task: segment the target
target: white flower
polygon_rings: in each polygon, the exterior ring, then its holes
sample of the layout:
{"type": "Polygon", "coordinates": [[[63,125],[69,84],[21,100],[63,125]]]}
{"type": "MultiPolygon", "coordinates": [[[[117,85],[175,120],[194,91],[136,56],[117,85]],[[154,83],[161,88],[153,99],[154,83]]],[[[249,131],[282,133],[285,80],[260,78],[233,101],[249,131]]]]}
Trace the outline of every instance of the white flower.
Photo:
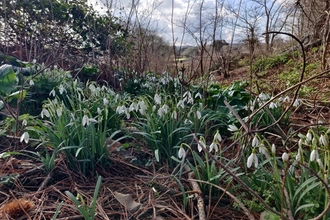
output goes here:
{"type": "Polygon", "coordinates": [[[269,108],[272,109],[277,108],[277,107],[276,103],[272,102],[269,104],[269,108]]]}
{"type": "Polygon", "coordinates": [[[203,149],[203,147],[206,148],[205,139],[202,137],[200,137],[200,139],[198,143],[198,150],[200,153],[203,149]]]}
{"type": "Polygon", "coordinates": [[[260,143],[259,144],[259,140],[257,136],[258,135],[255,135],[252,141],[252,147],[255,147],[259,145],[260,143]]]}
{"type": "Polygon", "coordinates": [[[258,166],[258,159],[255,153],[253,151],[249,157],[248,156],[247,163],[247,167],[249,168],[251,167],[253,162],[254,162],[254,165],[256,169],[258,166]]]}
{"type": "Polygon", "coordinates": [[[24,126],[27,126],[27,120],[25,118],[22,122],[23,127],[24,126]]]}
{"type": "Polygon", "coordinates": [[[104,98],[103,99],[103,105],[106,106],[107,106],[109,102],[108,99],[104,98]]]}
{"type": "Polygon", "coordinates": [[[131,112],[135,110],[138,110],[137,106],[135,102],[132,102],[129,108],[129,112],[131,112]]]}
{"type": "Polygon", "coordinates": [[[324,166],[320,158],[317,159],[317,163],[318,163],[321,170],[325,169],[324,168],[324,166]]]}
{"type": "Polygon", "coordinates": [[[272,154],[275,155],[276,151],[276,147],[275,144],[272,144],[271,149],[272,154]]]}
{"type": "Polygon", "coordinates": [[[49,93],[49,96],[51,96],[55,97],[56,93],[54,89],[50,91],[52,92],[49,93]]]}
{"type": "Polygon", "coordinates": [[[214,140],[216,140],[220,142],[222,141],[222,138],[218,130],[217,131],[214,136],[214,140]]]}
{"type": "Polygon", "coordinates": [[[59,86],[59,90],[60,94],[63,94],[64,90],[66,93],[66,90],[62,84],[59,86]]]}
{"type": "Polygon", "coordinates": [[[29,85],[32,86],[34,85],[34,81],[32,79],[29,81],[29,85]]]}
{"type": "Polygon", "coordinates": [[[102,113],[101,109],[98,107],[97,106],[97,111],[100,116],[102,113]]]}
{"type": "Polygon", "coordinates": [[[282,155],[282,158],[283,162],[287,162],[289,160],[289,156],[285,151],[282,155]]]}
{"type": "Polygon", "coordinates": [[[185,152],[184,148],[180,146],[180,148],[178,152],[178,158],[180,159],[185,157],[185,152]]]}
{"type": "Polygon", "coordinates": [[[325,147],[327,147],[329,143],[328,139],[327,138],[327,137],[322,134],[321,135],[319,139],[320,143],[325,147]]]}
{"type": "Polygon", "coordinates": [[[196,92],[195,98],[199,98],[202,99],[202,95],[198,92],[197,94],[196,92]]]}
{"type": "Polygon", "coordinates": [[[43,109],[41,112],[41,118],[43,118],[45,117],[43,116],[50,117],[50,114],[48,110],[44,108],[43,109]]]}
{"type": "Polygon", "coordinates": [[[172,115],[173,119],[177,120],[177,112],[174,110],[172,113],[172,115]]]}
{"type": "Polygon", "coordinates": [[[306,141],[309,142],[312,140],[312,134],[309,130],[306,136],[306,141]]]}
{"type": "Polygon", "coordinates": [[[313,161],[318,159],[318,153],[316,149],[313,149],[310,155],[310,161],[313,161]]]}
{"type": "Polygon", "coordinates": [[[202,118],[201,117],[201,112],[197,110],[196,113],[198,119],[202,118]]]}
{"type": "Polygon", "coordinates": [[[24,140],[25,143],[27,144],[29,140],[29,133],[28,132],[24,132],[20,139],[20,143],[21,142],[24,140]]]}
{"type": "Polygon", "coordinates": [[[285,102],[290,102],[290,98],[291,97],[287,96],[282,100],[285,102]]]}
{"type": "Polygon", "coordinates": [[[145,110],[146,112],[147,107],[144,101],[139,101],[138,104],[139,108],[139,112],[143,115],[145,115],[145,110]]]}
{"type": "Polygon", "coordinates": [[[300,100],[298,99],[296,99],[293,104],[293,107],[298,107],[300,103],[300,100]]]}
{"type": "Polygon", "coordinates": [[[60,107],[56,109],[57,116],[60,117],[61,117],[62,113],[62,107],[60,107]]]}
{"type": "Polygon", "coordinates": [[[301,159],[300,153],[298,149],[298,152],[296,156],[295,155],[295,160],[298,161],[302,160],[301,159]]]}
{"type": "Polygon", "coordinates": [[[82,124],[83,126],[87,125],[88,127],[89,123],[89,119],[87,115],[84,115],[82,119],[82,124]]]}
{"type": "Polygon", "coordinates": [[[214,142],[213,141],[209,147],[209,153],[210,151],[211,153],[214,148],[215,152],[218,152],[219,150],[219,149],[218,145],[214,142]]]}
{"type": "Polygon", "coordinates": [[[92,93],[95,93],[96,92],[96,88],[92,83],[91,85],[90,83],[89,88],[92,93]]]}
{"type": "Polygon", "coordinates": [[[185,106],[184,101],[185,100],[179,100],[179,101],[176,106],[179,107],[181,107],[183,110],[185,106]]]}
{"type": "Polygon", "coordinates": [[[229,131],[234,132],[238,131],[238,128],[234,125],[228,125],[229,128],[228,129],[229,131]]]}
{"type": "Polygon", "coordinates": [[[161,104],[161,96],[160,96],[156,93],[154,97],[154,100],[156,104],[161,104]]]}

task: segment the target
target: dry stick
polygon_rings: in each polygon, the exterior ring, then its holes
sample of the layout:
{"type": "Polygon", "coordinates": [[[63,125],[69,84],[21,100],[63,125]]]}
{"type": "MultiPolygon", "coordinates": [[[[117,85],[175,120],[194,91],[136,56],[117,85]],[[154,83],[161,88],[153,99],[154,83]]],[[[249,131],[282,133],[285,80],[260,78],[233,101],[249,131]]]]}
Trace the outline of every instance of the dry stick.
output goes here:
{"type": "Polygon", "coordinates": [[[188,173],[188,177],[192,187],[194,191],[198,191],[200,193],[195,193],[195,197],[197,198],[197,202],[198,214],[200,220],[206,220],[205,208],[204,199],[202,195],[202,192],[198,184],[194,179],[194,173],[193,173],[188,165],[185,165],[184,168],[187,171],[191,171],[188,173]]]}
{"type": "Polygon", "coordinates": [[[223,191],[225,193],[237,203],[238,205],[244,212],[250,220],[254,220],[255,219],[254,217],[244,205],[240,200],[228,191],[226,190],[228,189],[222,188],[223,187],[217,185],[203,180],[193,179],[188,179],[189,181],[193,181],[200,182],[206,184],[208,184],[223,191]]]}
{"type": "MultiPolygon", "coordinates": [[[[245,183],[239,178],[231,171],[221,162],[214,157],[203,145],[200,145],[204,152],[206,152],[209,158],[212,160],[223,169],[231,176],[233,177],[233,179],[243,186],[246,190],[258,199],[265,207],[268,210],[279,216],[281,216],[281,213],[275,210],[266,203],[258,194],[245,183]]],[[[194,137],[194,138],[197,143],[199,142],[195,134],[194,137]]],[[[285,217],[284,219],[286,219],[285,217]]]]}

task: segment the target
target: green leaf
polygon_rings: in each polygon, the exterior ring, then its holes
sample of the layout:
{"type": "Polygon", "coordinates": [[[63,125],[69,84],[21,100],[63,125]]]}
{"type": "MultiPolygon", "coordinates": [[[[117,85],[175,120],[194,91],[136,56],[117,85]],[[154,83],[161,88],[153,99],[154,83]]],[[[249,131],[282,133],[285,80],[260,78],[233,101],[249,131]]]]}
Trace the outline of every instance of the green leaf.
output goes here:
{"type": "Polygon", "coordinates": [[[25,99],[26,95],[26,90],[19,90],[21,91],[17,91],[11,94],[6,97],[7,100],[5,101],[10,102],[14,99],[17,99],[21,101],[25,99]]]}
{"type": "Polygon", "coordinates": [[[0,93],[2,93],[6,95],[10,94],[15,88],[18,83],[18,79],[11,65],[6,64],[1,66],[0,67],[0,93]]]}

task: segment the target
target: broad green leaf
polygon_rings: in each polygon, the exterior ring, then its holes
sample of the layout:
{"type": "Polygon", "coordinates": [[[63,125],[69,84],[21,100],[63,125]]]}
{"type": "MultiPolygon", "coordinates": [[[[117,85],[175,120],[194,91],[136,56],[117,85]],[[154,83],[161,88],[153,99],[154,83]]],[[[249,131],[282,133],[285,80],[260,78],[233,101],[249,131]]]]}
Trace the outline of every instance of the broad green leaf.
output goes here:
{"type": "Polygon", "coordinates": [[[11,93],[15,88],[18,82],[18,79],[11,65],[6,64],[1,66],[0,67],[0,93],[6,94],[7,95],[11,93]]]}

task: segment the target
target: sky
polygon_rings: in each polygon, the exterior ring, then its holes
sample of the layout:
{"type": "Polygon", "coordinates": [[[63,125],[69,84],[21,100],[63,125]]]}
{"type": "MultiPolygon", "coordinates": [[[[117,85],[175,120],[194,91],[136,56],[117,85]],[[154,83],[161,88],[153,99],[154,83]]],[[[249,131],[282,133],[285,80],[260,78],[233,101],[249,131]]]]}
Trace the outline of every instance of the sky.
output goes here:
{"type": "MultiPolygon", "coordinates": [[[[206,40],[210,42],[212,39],[214,20],[216,13],[215,0],[128,0],[88,0],[88,2],[94,5],[94,7],[102,13],[106,10],[105,4],[111,5],[111,12],[125,21],[130,17],[130,10],[132,7],[132,2],[136,3],[137,14],[133,14],[131,21],[139,21],[137,22],[150,30],[154,31],[159,35],[164,38],[166,42],[173,44],[173,40],[176,45],[196,45],[196,39],[200,40],[200,30],[202,26],[202,39],[206,40]],[[199,15],[201,7],[201,2],[203,2],[202,13],[202,25],[200,25],[199,15]],[[174,3],[172,7],[172,2],[174,3]]],[[[217,11],[218,22],[216,34],[216,40],[223,39],[230,43],[233,36],[233,25],[230,25],[230,22],[235,22],[235,16],[226,9],[229,8],[224,6],[232,5],[235,8],[240,0],[225,0],[224,5],[222,0],[218,0],[218,13],[217,11]]],[[[243,25],[235,29],[235,42],[241,40],[247,36],[247,32],[243,25]]],[[[253,12],[254,6],[250,3],[246,4],[247,0],[242,0],[247,13],[252,15],[256,13],[253,12]]],[[[262,23],[264,19],[260,14],[258,22],[262,23]]],[[[282,3],[290,0],[277,0],[277,2],[282,3]]],[[[267,0],[268,3],[272,2],[271,0],[267,0]]]]}

